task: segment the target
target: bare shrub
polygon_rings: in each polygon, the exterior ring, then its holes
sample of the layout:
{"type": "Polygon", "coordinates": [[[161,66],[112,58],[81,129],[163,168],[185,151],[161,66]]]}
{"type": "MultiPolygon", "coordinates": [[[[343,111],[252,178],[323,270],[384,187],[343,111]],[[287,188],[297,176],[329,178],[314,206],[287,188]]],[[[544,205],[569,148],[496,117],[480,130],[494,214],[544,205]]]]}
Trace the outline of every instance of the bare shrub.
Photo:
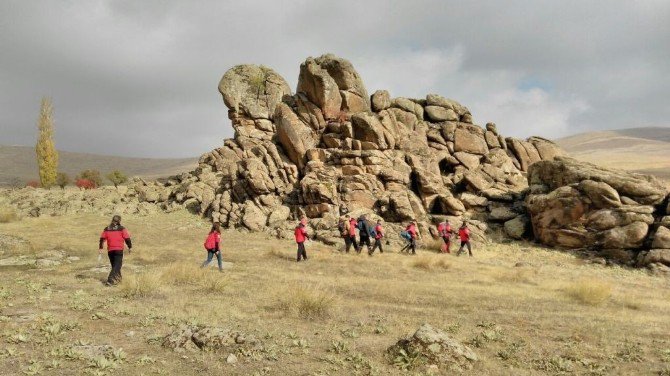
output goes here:
{"type": "Polygon", "coordinates": [[[0,209],[0,223],[7,223],[14,222],[19,220],[19,217],[15,209],[8,207],[3,207],[1,208],[0,209]]]}
{"type": "Polygon", "coordinates": [[[314,319],[328,317],[333,311],[335,304],[335,295],[318,288],[309,289],[304,287],[293,288],[286,290],[281,296],[278,303],[278,308],[288,313],[294,314],[302,318],[314,319]]]}
{"type": "Polygon", "coordinates": [[[611,284],[597,279],[583,279],[573,283],[566,288],[567,295],[575,300],[583,304],[595,306],[600,305],[610,298],[612,290],[611,284]]]}
{"type": "Polygon", "coordinates": [[[144,274],[130,275],[124,276],[124,277],[119,287],[122,295],[127,298],[144,298],[152,296],[159,290],[160,284],[160,280],[157,275],[150,273],[142,273],[144,274]]]}

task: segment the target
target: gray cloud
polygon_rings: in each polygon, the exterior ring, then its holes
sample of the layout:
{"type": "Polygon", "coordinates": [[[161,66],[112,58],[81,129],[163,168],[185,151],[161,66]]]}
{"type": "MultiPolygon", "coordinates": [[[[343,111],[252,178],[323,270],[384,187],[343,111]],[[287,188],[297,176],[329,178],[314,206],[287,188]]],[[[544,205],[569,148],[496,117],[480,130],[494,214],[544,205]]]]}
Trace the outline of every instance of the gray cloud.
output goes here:
{"type": "Polygon", "coordinates": [[[517,136],[539,135],[554,137],[595,129],[668,125],[670,82],[670,26],[667,21],[670,3],[663,1],[509,1],[478,1],[465,4],[453,1],[336,1],[328,2],[300,1],[280,2],[268,1],[134,1],[44,2],[19,0],[0,3],[0,144],[33,144],[40,97],[47,95],[54,99],[57,147],[67,150],[138,156],[180,157],[197,155],[221,144],[222,139],[233,134],[216,86],[223,73],[234,64],[257,63],[274,67],[295,88],[300,61],[329,51],[353,61],[371,91],[386,88],[395,96],[423,96],[431,91],[455,98],[470,108],[477,122],[495,121],[505,134],[517,136]]]}

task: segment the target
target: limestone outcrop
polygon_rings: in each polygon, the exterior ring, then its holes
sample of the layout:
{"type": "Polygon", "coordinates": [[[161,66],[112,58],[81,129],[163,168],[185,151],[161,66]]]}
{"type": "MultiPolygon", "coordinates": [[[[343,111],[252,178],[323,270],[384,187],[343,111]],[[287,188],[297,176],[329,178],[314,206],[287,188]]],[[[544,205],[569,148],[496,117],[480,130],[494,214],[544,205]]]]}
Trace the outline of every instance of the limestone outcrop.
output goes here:
{"type": "Polygon", "coordinates": [[[552,160],[541,161],[531,165],[528,174],[530,189],[526,201],[535,239],[546,245],[570,248],[579,248],[602,253],[605,257],[615,255],[621,261],[631,264],[638,263],[644,265],[655,262],[670,264],[667,259],[665,249],[670,248],[670,221],[667,215],[668,189],[654,177],[600,167],[565,157],[557,157],[552,160]]]}
{"type": "Polygon", "coordinates": [[[528,186],[525,173],[532,163],[564,154],[553,142],[537,138],[519,140],[501,137],[492,122],[483,128],[474,124],[471,112],[459,102],[431,93],[424,98],[392,98],[387,91],[376,91],[370,96],[359,74],[349,61],[332,55],[306,59],[301,65],[296,94],[291,93],[284,79],[269,68],[250,65],[235,66],[226,72],[219,86],[235,132],[234,138],[225,140],[222,147],[202,155],[197,170],[157,182],[140,182],[135,186],[140,200],[167,206],[175,204],[184,205],[228,227],[238,227],[287,235],[294,224],[286,221],[307,215],[318,239],[328,242],[336,242],[335,222],[344,211],[385,219],[392,238],[396,237],[403,222],[416,218],[425,234],[435,226],[430,223],[448,217],[456,224],[467,217],[479,237],[492,227],[508,228],[518,238],[528,235],[523,202],[528,186]]]}

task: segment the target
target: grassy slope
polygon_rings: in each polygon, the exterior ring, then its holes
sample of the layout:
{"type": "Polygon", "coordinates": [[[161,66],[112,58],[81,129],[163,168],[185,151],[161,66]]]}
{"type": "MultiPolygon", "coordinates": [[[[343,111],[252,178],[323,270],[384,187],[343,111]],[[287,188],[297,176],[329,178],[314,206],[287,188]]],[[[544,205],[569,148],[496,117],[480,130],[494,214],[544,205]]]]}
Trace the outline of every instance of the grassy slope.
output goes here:
{"type": "Polygon", "coordinates": [[[43,374],[110,374],[119,375],[164,374],[302,375],[313,374],[405,374],[384,360],[384,349],[425,322],[452,332],[458,340],[480,344],[474,349],[482,359],[469,374],[522,375],[574,372],[581,374],[652,374],[670,367],[670,280],[648,275],[645,271],[589,265],[571,255],[526,244],[475,244],[475,258],[440,255],[424,250],[416,257],[397,254],[397,250],[374,256],[339,254],[335,249],[315,244],[308,246],[310,261],[298,264],[293,261],[293,243],[229,230],[223,234],[224,259],[235,264],[222,275],[213,268],[199,271],[195,266],[205,258],[201,246],[208,224],[182,212],[124,219],[133,234],[136,251],[125,260],[125,287],[104,288],[99,281],[105,274],[95,273],[97,237],[109,218],[92,215],[27,219],[0,225],[0,232],[29,238],[37,251],[57,247],[82,257],[81,261],[49,270],[0,269],[0,285],[5,296],[0,302],[0,366],[7,375],[40,368],[43,374]],[[238,329],[261,338],[267,349],[255,360],[242,356],[236,365],[226,364],[227,353],[175,353],[148,340],[171,332],[171,324],[187,321],[238,329]],[[79,341],[122,348],[127,358],[111,370],[79,360],[69,360],[60,350],[79,341]],[[321,304],[329,315],[303,321],[290,307],[298,302],[295,289],[304,286],[308,295],[334,297],[333,304],[321,304]],[[612,287],[603,305],[582,304],[569,294],[570,287],[590,286],[612,287]],[[16,317],[32,314],[53,315],[52,322],[76,322],[81,326],[49,340],[44,337],[46,321],[40,317],[22,322],[16,317]],[[151,296],[124,298],[128,285],[140,272],[159,287],[145,286],[151,296]],[[518,261],[529,263],[528,267],[514,268],[518,261]],[[590,277],[589,286],[577,282],[590,277]],[[185,281],[177,277],[187,271],[185,281]],[[212,284],[223,280],[223,287],[212,284]],[[28,340],[17,340],[19,333],[28,340]]]}
{"type": "Polygon", "coordinates": [[[670,128],[633,128],[627,129],[584,133],[556,140],[556,142],[573,156],[579,159],[607,167],[617,168],[651,174],[670,182],[670,128]]]}
{"type": "MultiPolygon", "coordinates": [[[[64,152],[60,151],[60,170],[68,174],[73,178],[81,171],[87,169],[97,169],[104,175],[113,170],[118,169],[130,176],[139,176],[149,178],[153,178],[172,175],[182,172],[189,171],[197,165],[197,158],[179,159],[126,158],[80,153],[64,152]]],[[[17,181],[24,185],[26,181],[37,179],[37,167],[33,148],[24,146],[0,146],[0,186],[12,184],[17,181]]]]}

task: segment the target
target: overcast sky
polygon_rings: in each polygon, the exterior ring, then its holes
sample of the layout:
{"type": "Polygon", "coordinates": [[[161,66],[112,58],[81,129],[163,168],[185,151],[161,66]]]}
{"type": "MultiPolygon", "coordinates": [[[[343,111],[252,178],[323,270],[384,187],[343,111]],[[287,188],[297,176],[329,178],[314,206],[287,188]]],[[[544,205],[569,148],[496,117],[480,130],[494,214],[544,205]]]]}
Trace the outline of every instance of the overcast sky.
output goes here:
{"type": "Polygon", "coordinates": [[[407,1],[177,1],[155,0],[106,1],[102,0],[68,1],[3,0],[0,4],[0,145],[34,145],[40,98],[49,95],[54,101],[57,148],[64,150],[128,156],[175,157],[197,156],[219,145],[233,133],[216,85],[225,71],[238,63],[264,64],[277,70],[295,90],[300,63],[307,57],[331,52],[350,60],[359,71],[370,93],[387,88],[393,96],[421,97],[434,92],[457,100],[471,109],[476,123],[495,122],[505,136],[539,135],[552,138],[590,130],[670,125],[670,1],[407,1]]]}

